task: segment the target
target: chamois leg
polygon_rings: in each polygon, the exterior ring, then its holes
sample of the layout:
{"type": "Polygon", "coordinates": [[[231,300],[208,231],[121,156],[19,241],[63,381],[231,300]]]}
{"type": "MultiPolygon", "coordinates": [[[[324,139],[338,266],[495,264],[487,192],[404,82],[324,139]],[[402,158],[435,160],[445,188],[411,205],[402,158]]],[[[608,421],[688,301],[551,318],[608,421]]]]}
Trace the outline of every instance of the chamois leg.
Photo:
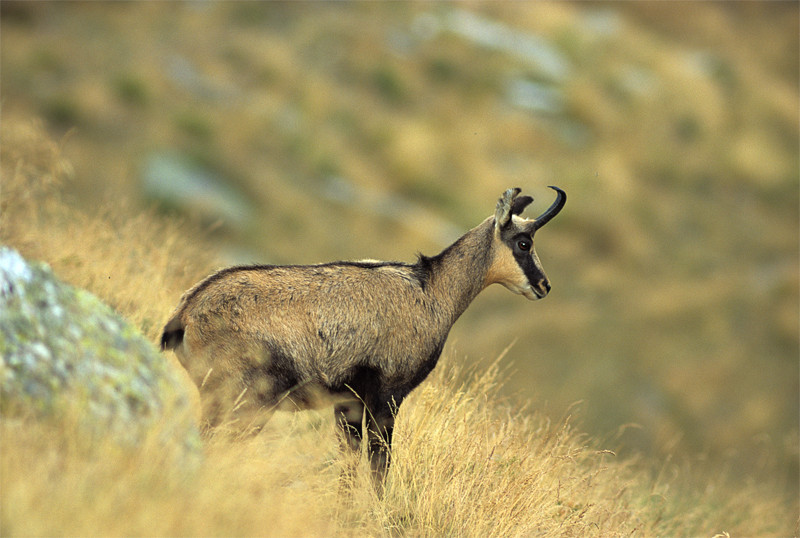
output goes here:
{"type": "Polygon", "coordinates": [[[390,464],[392,439],[394,420],[394,405],[384,404],[367,414],[367,432],[369,445],[368,445],[371,469],[376,488],[382,493],[385,477],[390,464]]]}
{"type": "Polygon", "coordinates": [[[336,404],[334,408],[337,426],[338,426],[340,442],[340,448],[343,457],[347,460],[343,472],[343,479],[349,484],[355,476],[362,436],[362,421],[365,407],[361,401],[356,400],[336,404]]]}

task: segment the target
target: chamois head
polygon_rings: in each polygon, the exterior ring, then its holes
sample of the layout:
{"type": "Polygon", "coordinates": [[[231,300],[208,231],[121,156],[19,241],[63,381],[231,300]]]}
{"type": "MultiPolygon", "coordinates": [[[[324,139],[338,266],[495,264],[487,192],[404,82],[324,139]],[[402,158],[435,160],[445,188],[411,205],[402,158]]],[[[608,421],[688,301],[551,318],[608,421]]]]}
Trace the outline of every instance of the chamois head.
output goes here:
{"type": "Polygon", "coordinates": [[[561,189],[551,186],[557,193],[556,201],[538,218],[530,220],[520,216],[524,209],[534,201],[531,196],[519,196],[521,188],[507,189],[498,202],[494,218],[494,258],[487,279],[487,284],[500,283],[513,292],[523,295],[530,300],[540,299],[547,295],[551,287],[534,248],[534,233],[559,213],[566,202],[566,194],[561,189]]]}

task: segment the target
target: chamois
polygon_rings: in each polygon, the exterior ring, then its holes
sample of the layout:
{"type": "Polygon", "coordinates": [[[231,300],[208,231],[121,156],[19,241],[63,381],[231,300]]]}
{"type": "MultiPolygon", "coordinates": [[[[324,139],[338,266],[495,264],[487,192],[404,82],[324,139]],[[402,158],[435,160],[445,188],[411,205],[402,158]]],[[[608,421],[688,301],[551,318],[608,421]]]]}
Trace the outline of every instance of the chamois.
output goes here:
{"type": "Polygon", "coordinates": [[[534,198],[520,195],[521,188],[508,189],[498,201],[495,213],[433,258],[420,255],[415,263],[369,261],[337,262],[305,266],[256,265],[229,267],[209,276],[184,293],[160,337],[162,350],[172,349],[200,391],[204,418],[212,426],[234,410],[238,417],[245,409],[262,420],[274,409],[305,409],[333,404],[343,450],[358,450],[365,434],[373,476],[380,485],[388,468],[394,417],[401,402],[435,367],[451,327],[480,291],[496,282],[531,300],[545,297],[551,288],[533,246],[534,233],[559,213],[566,201],[565,192],[553,186],[558,195],[554,203],[534,221],[519,216],[534,198]]]}

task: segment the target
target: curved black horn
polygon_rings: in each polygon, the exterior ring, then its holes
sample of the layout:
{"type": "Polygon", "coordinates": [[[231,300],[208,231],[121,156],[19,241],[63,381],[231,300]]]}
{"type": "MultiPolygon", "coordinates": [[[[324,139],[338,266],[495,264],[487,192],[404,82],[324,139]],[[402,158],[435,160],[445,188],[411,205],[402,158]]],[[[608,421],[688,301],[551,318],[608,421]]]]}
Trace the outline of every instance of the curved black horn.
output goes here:
{"type": "Polygon", "coordinates": [[[557,192],[557,197],[554,203],[541,215],[535,220],[535,229],[539,229],[543,226],[559,213],[566,203],[566,193],[558,187],[552,186],[548,186],[557,192]]]}

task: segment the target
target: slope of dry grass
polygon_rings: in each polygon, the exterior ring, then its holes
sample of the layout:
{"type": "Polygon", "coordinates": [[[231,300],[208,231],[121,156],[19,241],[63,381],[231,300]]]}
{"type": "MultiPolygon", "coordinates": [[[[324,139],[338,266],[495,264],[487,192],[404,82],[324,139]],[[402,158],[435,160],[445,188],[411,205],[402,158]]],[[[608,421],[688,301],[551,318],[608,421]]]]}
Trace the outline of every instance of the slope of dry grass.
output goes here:
{"type": "Polygon", "coordinates": [[[77,209],[62,200],[63,184],[71,180],[73,168],[61,155],[59,146],[45,135],[39,122],[3,122],[1,151],[2,173],[2,196],[0,200],[0,239],[12,245],[26,257],[46,261],[64,281],[91,291],[141,328],[153,340],[162,326],[164,317],[174,305],[176,295],[210,270],[212,255],[207,255],[203,237],[189,228],[159,217],[153,212],[145,212],[110,200],[90,214],[77,209]]]}
{"type": "MultiPolygon", "coordinates": [[[[712,470],[663,462],[618,458],[598,440],[579,433],[568,417],[557,421],[515,406],[505,395],[497,362],[470,370],[458,365],[461,357],[449,351],[432,376],[409,397],[398,415],[394,459],[385,496],[379,500],[365,479],[350,489],[340,487],[338,452],[330,413],[276,414],[259,437],[239,442],[219,436],[207,439],[203,461],[171,464],[172,448],[154,431],[152,440],[131,451],[112,445],[88,445],[70,424],[4,418],[0,420],[0,531],[4,536],[241,535],[290,536],[531,536],[709,536],[724,532],[744,536],[787,535],[796,531],[796,500],[786,501],[769,482],[734,483],[712,470]]],[[[95,214],[79,211],[60,200],[57,185],[71,170],[54,146],[35,124],[3,125],[2,164],[3,191],[0,239],[26,255],[50,262],[59,276],[98,294],[152,336],[172,304],[172,297],[211,265],[200,240],[184,243],[187,227],[148,213],[136,213],[114,205],[95,214]]]]}
{"type": "MultiPolygon", "coordinates": [[[[741,481],[761,476],[758,460],[775,458],[788,490],[798,498],[800,290],[798,209],[800,156],[797,2],[476,2],[472,3],[18,2],[3,0],[0,39],[3,124],[43,117],[42,127],[62,145],[75,169],[63,191],[78,207],[95,210],[113,200],[123,207],[79,225],[80,214],[63,213],[47,235],[26,244],[25,254],[48,259],[65,277],[89,286],[153,335],[186,286],[217,264],[216,256],[237,262],[306,263],[365,258],[412,260],[417,250],[433,255],[450,238],[489,215],[500,192],[517,184],[537,197],[532,213],[552,199],[545,185],[558,184],[570,194],[565,211],[537,236],[537,248],[554,291],[535,306],[498,288],[484,292],[453,328],[451,340],[470,362],[497,355],[507,342],[519,339],[504,361],[518,373],[508,380],[512,390],[554,416],[583,399],[584,429],[597,436],[635,421],[613,449],[664,456],[674,448],[717,461],[735,456],[741,481]],[[197,219],[178,231],[143,213],[154,203],[143,184],[151,157],[175,154],[222,179],[252,202],[251,222],[242,229],[222,223],[204,240],[198,240],[197,219]],[[531,42],[569,67],[561,73],[519,53],[531,42]],[[167,251],[135,252],[121,245],[139,235],[167,251]]],[[[195,207],[178,208],[183,218],[194,219],[195,207]]]]}
{"type": "MultiPolygon", "coordinates": [[[[403,408],[398,419],[395,459],[384,498],[377,498],[367,478],[348,490],[340,484],[337,446],[331,416],[314,412],[276,415],[259,437],[241,442],[219,437],[207,440],[203,461],[177,465],[169,458],[172,448],[154,431],[153,440],[127,452],[114,445],[87,445],[70,426],[3,419],[0,426],[3,441],[0,464],[3,495],[0,501],[0,528],[5,536],[376,536],[704,536],[725,532],[741,536],[785,536],[792,532],[794,523],[786,505],[763,484],[729,488],[726,478],[665,463],[621,461],[571,426],[568,419],[557,422],[502,405],[498,369],[491,368],[476,375],[465,375],[451,355],[403,408]],[[699,472],[707,482],[701,490],[687,475],[699,472]],[[662,467],[655,479],[647,467],[662,467]]],[[[367,462],[362,461],[362,478],[367,475],[367,462]]]]}

